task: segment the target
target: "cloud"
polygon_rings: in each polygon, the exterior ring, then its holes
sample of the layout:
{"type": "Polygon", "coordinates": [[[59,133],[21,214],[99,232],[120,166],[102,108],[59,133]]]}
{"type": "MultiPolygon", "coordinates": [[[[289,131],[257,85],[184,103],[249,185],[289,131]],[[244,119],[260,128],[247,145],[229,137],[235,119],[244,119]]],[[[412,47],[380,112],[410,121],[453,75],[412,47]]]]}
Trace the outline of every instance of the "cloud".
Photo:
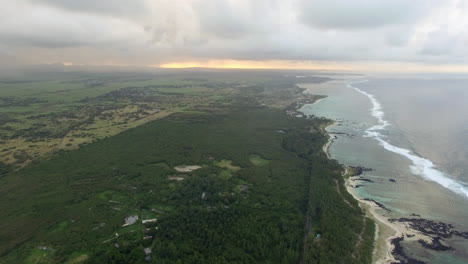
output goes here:
{"type": "Polygon", "coordinates": [[[59,10],[45,6],[32,6],[18,0],[18,2],[4,4],[2,11],[0,11],[1,20],[0,27],[0,44],[13,46],[15,45],[30,46],[48,48],[59,48],[75,46],[92,45],[108,45],[117,44],[131,39],[143,37],[143,30],[139,25],[112,18],[99,16],[91,14],[79,14],[62,12],[59,10]]]}
{"type": "Polygon", "coordinates": [[[225,59],[230,60],[256,60],[339,61],[343,62],[362,61],[411,62],[426,63],[468,63],[468,16],[468,6],[457,0],[440,1],[432,0],[395,0],[391,1],[377,0],[159,0],[14,0],[0,0],[0,53],[21,63],[35,63],[62,61],[86,64],[108,64],[153,65],[169,62],[225,59]]]}
{"type": "Polygon", "coordinates": [[[249,17],[248,10],[246,9],[224,0],[206,0],[198,3],[194,8],[197,10],[199,21],[204,30],[209,34],[223,38],[236,38],[249,32],[251,28],[248,22],[252,20],[249,17]],[[223,9],[223,13],[219,11],[223,9]]]}
{"type": "Polygon", "coordinates": [[[206,33],[216,37],[229,39],[242,37],[251,34],[265,34],[272,33],[277,26],[277,22],[281,20],[283,6],[277,0],[267,0],[245,1],[239,0],[235,1],[231,0],[205,0],[195,2],[194,9],[198,16],[199,22],[201,27],[206,33]]]}
{"type": "Polygon", "coordinates": [[[432,55],[438,56],[451,54],[456,49],[456,45],[460,43],[459,39],[460,36],[450,34],[444,30],[438,30],[432,32],[427,35],[427,40],[421,50],[421,54],[432,55]]]}
{"type": "Polygon", "coordinates": [[[434,5],[433,1],[427,0],[414,0],[410,1],[404,0],[394,0],[390,1],[384,0],[355,0],[351,1],[341,0],[330,0],[326,1],[310,0],[301,0],[301,7],[300,20],[307,25],[313,27],[327,29],[339,29],[343,30],[376,28],[388,25],[409,23],[419,18],[427,12],[431,2],[434,5]]]}
{"type": "Polygon", "coordinates": [[[32,4],[44,4],[53,7],[64,9],[69,11],[93,13],[113,15],[118,16],[125,16],[129,14],[136,15],[140,15],[147,11],[147,2],[143,0],[130,0],[132,1],[124,0],[28,0],[32,4]]]}

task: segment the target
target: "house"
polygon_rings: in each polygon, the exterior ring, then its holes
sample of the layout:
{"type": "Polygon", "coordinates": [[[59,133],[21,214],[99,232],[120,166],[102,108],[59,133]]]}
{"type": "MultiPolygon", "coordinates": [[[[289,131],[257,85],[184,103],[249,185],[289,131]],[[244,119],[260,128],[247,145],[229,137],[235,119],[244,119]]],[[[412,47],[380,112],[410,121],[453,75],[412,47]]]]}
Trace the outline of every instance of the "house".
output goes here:
{"type": "Polygon", "coordinates": [[[154,223],[157,222],[157,218],[153,218],[155,219],[150,219],[142,220],[142,224],[154,223]]]}

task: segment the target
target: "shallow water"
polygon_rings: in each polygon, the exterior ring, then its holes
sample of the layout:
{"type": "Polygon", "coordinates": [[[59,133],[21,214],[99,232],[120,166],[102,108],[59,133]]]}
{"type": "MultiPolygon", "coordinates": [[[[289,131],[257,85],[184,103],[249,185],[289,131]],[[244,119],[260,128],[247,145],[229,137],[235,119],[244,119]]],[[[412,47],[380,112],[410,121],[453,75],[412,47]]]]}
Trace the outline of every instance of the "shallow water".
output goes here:
{"type": "MultiPolygon", "coordinates": [[[[423,218],[451,223],[459,230],[468,232],[468,192],[465,184],[468,180],[468,136],[468,91],[468,80],[389,79],[377,78],[368,78],[367,83],[360,79],[328,82],[324,84],[305,84],[300,86],[308,88],[310,93],[327,95],[328,97],[315,104],[303,106],[302,110],[305,114],[320,116],[342,121],[329,128],[330,132],[346,133],[347,135],[339,134],[337,140],[330,146],[330,153],[333,158],[346,165],[367,167],[375,169],[363,175],[375,183],[358,182],[364,186],[355,190],[362,197],[376,200],[392,210],[388,212],[381,210],[381,214],[389,218],[412,217],[412,214],[419,214],[423,218]]],[[[430,263],[468,263],[468,240],[453,238],[445,242],[457,250],[446,252],[436,252],[424,249],[417,243],[405,242],[404,246],[407,254],[430,263]]]]}

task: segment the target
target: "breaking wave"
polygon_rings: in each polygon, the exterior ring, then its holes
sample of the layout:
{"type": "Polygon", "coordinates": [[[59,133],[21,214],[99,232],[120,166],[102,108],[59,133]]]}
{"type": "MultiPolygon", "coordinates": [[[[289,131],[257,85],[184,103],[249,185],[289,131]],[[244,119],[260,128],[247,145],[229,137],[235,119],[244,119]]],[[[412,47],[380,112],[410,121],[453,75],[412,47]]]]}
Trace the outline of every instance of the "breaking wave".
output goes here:
{"type": "MultiPolygon", "coordinates": [[[[433,181],[450,190],[458,194],[468,198],[468,188],[466,184],[452,179],[443,172],[437,169],[434,163],[429,160],[416,155],[409,150],[395,146],[386,140],[384,135],[379,132],[383,130],[390,125],[384,118],[384,113],[381,105],[375,96],[351,85],[360,82],[356,82],[348,85],[348,87],[353,89],[369,98],[372,104],[371,113],[377,120],[378,124],[368,128],[365,132],[365,136],[376,139],[385,149],[405,157],[413,163],[410,167],[413,174],[423,177],[425,179],[433,181]]],[[[367,82],[367,80],[363,80],[362,82],[367,82]]]]}

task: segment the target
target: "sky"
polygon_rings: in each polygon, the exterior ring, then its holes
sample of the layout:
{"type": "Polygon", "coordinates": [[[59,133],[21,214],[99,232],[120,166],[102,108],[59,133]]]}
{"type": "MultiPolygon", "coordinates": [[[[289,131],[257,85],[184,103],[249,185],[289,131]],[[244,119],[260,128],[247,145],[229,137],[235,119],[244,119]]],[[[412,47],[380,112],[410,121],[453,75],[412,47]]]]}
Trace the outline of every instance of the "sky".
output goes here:
{"type": "Polygon", "coordinates": [[[0,0],[0,67],[31,64],[63,63],[67,65],[98,65],[176,67],[282,68],[365,70],[379,69],[387,70],[468,71],[468,0],[203,0],[0,0]]]}

